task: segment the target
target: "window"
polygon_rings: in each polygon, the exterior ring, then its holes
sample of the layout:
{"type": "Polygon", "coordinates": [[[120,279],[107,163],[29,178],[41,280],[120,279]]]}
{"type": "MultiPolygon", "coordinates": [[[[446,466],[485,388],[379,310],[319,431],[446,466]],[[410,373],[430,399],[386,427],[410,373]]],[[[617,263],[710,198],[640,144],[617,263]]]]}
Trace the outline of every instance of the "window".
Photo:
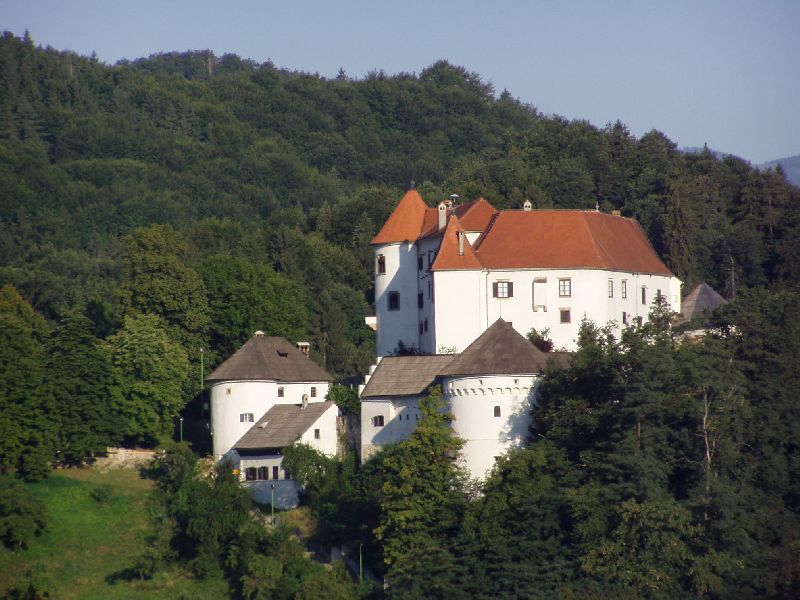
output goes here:
{"type": "Polygon", "coordinates": [[[424,267],[424,263],[423,258],[422,256],[418,256],[418,271],[422,271],[424,267]]]}
{"type": "Polygon", "coordinates": [[[252,413],[241,413],[240,416],[240,422],[251,422],[251,424],[254,420],[254,414],[252,413]]]}
{"type": "Polygon", "coordinates": [[[626,312],[624,310],[622,313],[622,322],[623,324],[627,324],[628,322],[628,316],[626,312]]]}
{"type": "Polygon", "coordinates": [[[608,297],[613,299],[614,295],[614,284],[613,280],[609,279],[608,282],[608,297]]]}
{"type": "Polygon", "coordinates": [[[642,286],[641,291],[641,301],[642,305],[646,305],[647,304],[646,295],[646,287],[642,286]]]}
{"type": "Polygon", "coordinates": [[[372,422],[374,427],[380,427],[384,426],[384,416],[382,415],[379,415],[372,417],[372,422]]]}
{"type": "Polygon", "coordinates": [[[424,325],[424,332],[427,332],[428,330],[428,319],[426,318],[423,323],[424,325]]]}
{"type": "Polygon", "coordinates": [[[570,309],[560,309],[560,321],[562,324],[571,323],[571,313],[570,309]]]}
{"type": "Polygon", "coordinates": [[[546,298],[546,292],[547,278],[538,277],[533,279],[532,292],[532,307],[534,312],[541,310],[547,313],[546,298]]]}
{"type": "Polygon", "coordinates": [[[377,256],[376,267],[376,273],[380,275],[386,273],[386,263],[384,255],[381,254],[377,256]]]}
{"type": "Polygon", "coordinates": [[[257,469],[254,467],[249,467],[245,469],[245,477],[246,481],[255,481],[257,478],[257,469]]]}
{"type": "Polygon", "coordinates": [[[499,406],[495,406],[494,409],[494,417],[498,418],[501,417],[501,407],[499,406]]]}
{"type": "Polygon", "coordinates": [[[278,397],[280,398],[284,397],[284,388],[283,386],[279,386],[277,392],[278,397]]]}
{"type": "Polygon", "coordinates": [[[660,289],[657,289],[656,292],[656,299],[660,304],[662,300],[662,294],[660,289]]]}
{"type": "Polygon", "coordinates": [[[420,290],[420,292],[418,292],[418,308],[423,308],[424,303],[423,298],[423,294],[420,290]]]}
{"type": "Polygon", "coordinates": [[[316,397],[317,395],[317,388],[315,387],[311,387],[310,390],[310,397],[316,397]]]}
{"type": "Polygon", "coordinates": [[[513,297],[513,282],[507,281],[498,281],[493,283],[493,297],[498,298],[509,298],[513,297]]]}
{"type": "Polygon", "coordinates": [[[272,479],[274,480],[278,480],[279,478],[279,467],[277,466],[273,466],[272,469],[272,479]]]}
{"type": "Polygon", "coordinates": [[[227,388],[226,389],[226,395],[230,395],[231,393],[231,388],[229,387],[227,388]]]}
{"type": "Polygon", "coordinates": [[[559,278],[559,297],[571,297],[571,278],[559,278]]]}
{"type": "Polygon", "coordinates": [[[622,299],[626,299],[627,297],[627,280],[622,279],[621,284],[621,295],[622,299]]]}
{"type": "Polygon", "coordinates": [[[269,478],[269,472],[268,467],[264,466],[265,467],[259,467],[257,476],[258,480],[268,480],[269,478]]]}
{"type": "Polygon", "coordinates": [[[396,311],[400,309],[400,296],[399,292],[392,291],[388,293],[388,309],[391,311],[396,311]]]}
{"type": "Polygon", "coordinates": [[[423,332],[423,323],[421,320],[419,323],[419,328],[418,328],[420,336],[423,332]]]}

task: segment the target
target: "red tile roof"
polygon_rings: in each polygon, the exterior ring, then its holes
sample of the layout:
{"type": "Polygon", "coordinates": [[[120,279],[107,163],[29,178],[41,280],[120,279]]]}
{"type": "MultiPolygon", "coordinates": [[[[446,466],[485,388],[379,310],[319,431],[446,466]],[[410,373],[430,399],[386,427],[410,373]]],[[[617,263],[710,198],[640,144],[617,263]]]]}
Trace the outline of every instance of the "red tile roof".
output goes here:
{"type": "Polygon", "coordinates": [[[481,264],[467,239],[458,216],[452,215],[449,220],[444,232],[441,243],[431,268],[433,270],[467,270],[482,269],[481,264]],[[463,253],[459,253],[459,245],[458,238],[459,234],[464,236],[463,243],[463,253]]]}
{"type": "MultiPolygon", "coordinates": [[[[453,209],[447,209],[447,219],[453,214],[461,220],[461,225],[465,231],[483,231],[497,210],[487,201],[482,198],[458,206],[453,209]]],[[[427,209],[433,213],[430,217],[426,214],[420,238],[425,238],[437,235],[440,231],[438,227],[438,208],[434,209],[427,209]]]]}
{"type": "Polygon", "coordinates": [[[373,245],[408,241],[413,242],[419,237],[427,211],[427,207],[419,194],[416,190],[409,190],[400,201],[382,228],[372,241],[373,245]]]}
{"type": "Polygon", "coordinates": [[[634,219],[592,211],[554,210],[520,211],[510,210],[496,213],[474,246],[477,257],[484,267],[493,269],[536,268],[589,268],[666,275],[673,275],[656,254],[638,223],[634,219]]]}

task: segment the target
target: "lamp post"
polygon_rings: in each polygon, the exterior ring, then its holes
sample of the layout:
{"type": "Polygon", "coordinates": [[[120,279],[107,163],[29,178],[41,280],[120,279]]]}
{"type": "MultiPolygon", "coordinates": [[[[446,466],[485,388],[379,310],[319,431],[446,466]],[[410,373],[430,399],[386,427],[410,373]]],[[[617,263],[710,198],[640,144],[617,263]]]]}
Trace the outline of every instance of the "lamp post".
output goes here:
{"type": "Polygon", "coordinates": [[[274,509],[274,502],[275,484],[271,482],[271,523],[274,527],[275,522],[274,509]]]}
{"type": "Polygon", "coordinates": [[[183,423],[184,419],[182,416],[179,418],[180,424],[180,432],[179,439],[181,443],[183,440],[183,423]]]}
{"type": "Polygon", "coordinates": [[[363,543],[359,543],[359,583],[363,583],[363,556],[362,551],[363,543]]]}
{"type": "Polygon", "coordinates": [[[200,390],[203,391],[204,381],[204,349],[200,347],[200,390]]]}

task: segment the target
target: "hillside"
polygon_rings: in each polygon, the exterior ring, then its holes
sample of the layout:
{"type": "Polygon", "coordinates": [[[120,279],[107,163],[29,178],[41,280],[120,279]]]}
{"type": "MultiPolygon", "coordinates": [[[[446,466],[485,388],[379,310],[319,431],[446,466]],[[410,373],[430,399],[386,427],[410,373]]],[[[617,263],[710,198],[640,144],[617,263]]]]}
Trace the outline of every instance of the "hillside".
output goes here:
{"type": "Polygon", "coordinates": [[[538,207],[617,209],[640,220],[658,253],[688,287],[702,280],[728,295],[737,286],[796,286],[799,280],[797,191],[771,172],[759,172],[738,158],[676,152],[676,145],[655,129],[637,140],[621,122],[599,129],[585,122],[546,117],[505,93],[497,94],[479,75],[441,61],[416,74],[372,72],[362,80],[328,79],[230,55],[217,57],[208,52],[167,53],[110,66],[71,53],[39,48],[6,32],[0,42],[0,282],[12,284],[51,323],[75,309],[91,316],[99,336],[114,332],[137,299],[127,295],[132,275],[119,239],[142,228],[166,224],[175,231],[166,235],[183,277],[198,279],[193,326],[168,313],[163,298],[150,298],[148,306],[188,332],[181,341],[213,348],[212,363],[229,354],[256,329],[311,341],[317,360],[340,376],[361,374],[372,356],[372,333],[362,322],[372,300],[370,239],[412,180],[427,199],[484,196],[498,208],[519,206],[527,197],[538,207]],[[256,294],[255,281],[269,282],[256,294]],[[268,307],[254,297],[272,297],[268,307]]]}
{"type": "Polygon", "coordinates": [[[769,169],[775,169],[779,164],[785,173],[787,181],[800,188],[800,155],[794,155],[796,156],[787,157],[778,159],[757,165],[756,167],[760,170],[769,169]]]}

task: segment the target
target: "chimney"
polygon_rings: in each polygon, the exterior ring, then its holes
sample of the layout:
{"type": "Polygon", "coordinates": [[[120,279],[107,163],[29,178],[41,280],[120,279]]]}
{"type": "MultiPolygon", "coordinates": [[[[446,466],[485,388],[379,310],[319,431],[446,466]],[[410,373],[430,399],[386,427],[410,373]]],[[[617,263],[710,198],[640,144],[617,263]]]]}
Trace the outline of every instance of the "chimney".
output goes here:
{"type": "Polygon", "coordinates": [[[458,231],[457,233],[458,245],[459,255],[463,256],[464,254],[464,239],[465,235],[463,231],[458,231]]]}
{"type": "Polygon", "coordinates": [[[254,332],[254,336],[257,337],[262,337],[265,335],[263,330],[258,330],[254,332]]]}
{"type": "Polygon", "coordinates": [[[612,210],[611,214],[614,216],[621,216],[621,211],[617,210],[612,210]]]}
{"type": "Polygon", "coordinates": [[[308,406],[309,398],[307,394],[303,394],[302,399],[301,410],[305,410],[308,406]]]}
{"type": "Polygon", "coordinates": [[[296,344],[297,348],[306,356],[308,357],[310,353],[310,344],[311,343],[307,342],[298,341],[296,344]]]}
{"type": "Polygon", "coordinates": [[[438,208],[438,230],[442,230],[445,227],[447,218],[447,205],[444,201],[439,203],[438,208]]]}
{"type": "Polygon", "coordinates": [[[529,199],[526,199],[523,205],[523,210],[526,211],[531,211],[532,207],[532,205],[529,199]]]}

